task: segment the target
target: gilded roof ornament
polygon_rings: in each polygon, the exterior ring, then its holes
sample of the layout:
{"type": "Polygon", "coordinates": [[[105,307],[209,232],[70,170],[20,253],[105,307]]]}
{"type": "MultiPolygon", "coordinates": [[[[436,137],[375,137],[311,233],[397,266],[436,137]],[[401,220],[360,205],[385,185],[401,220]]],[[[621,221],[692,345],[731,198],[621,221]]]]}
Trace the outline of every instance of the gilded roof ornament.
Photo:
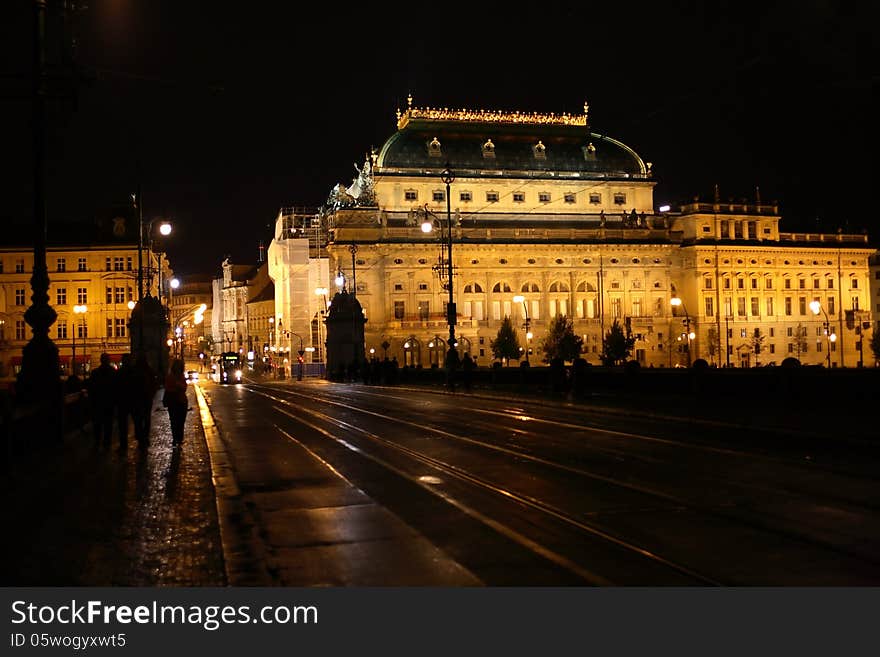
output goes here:
{"type": "Polygon", "coordinates": [[[398,129],[402,129],[412,120],[471,122],[510,124],[587,126],[588,103],[584,104],[584,114],[523,112],[517,111],[457,109],[441,108],[420,108],[412,106],[412,95],[408,99],[408,108],[402,115],[398,115],[398,129]]]}

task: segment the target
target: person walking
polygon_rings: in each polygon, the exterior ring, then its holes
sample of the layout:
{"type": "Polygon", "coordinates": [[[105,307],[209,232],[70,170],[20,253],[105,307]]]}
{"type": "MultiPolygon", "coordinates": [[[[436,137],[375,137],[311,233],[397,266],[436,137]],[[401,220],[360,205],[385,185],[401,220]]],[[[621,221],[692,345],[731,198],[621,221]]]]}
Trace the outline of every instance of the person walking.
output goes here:
{"type": "Polygon", "coordinates": [[[108,353],[101,353],[100,358],[100,365],[91,373],[88,383],[88,393],[96,446],[109,446],[111,442],[116,398],[116,372],[110,364],[110,359],[108,353]]]}
{"type": "Polygon", "coordinates": [[[129,417],[133,417],[133,410],[137,396],[137,386],[136,373],[131,358],[131,354],[123,354],[121,364],[116,376],[117,380],[116,389],[117,394],[116,403],[119,447],[122,451],[128,448],[129,417]]]}
{"type": "Polygon", "coordinates": [[[475,365],[469,353],[466,352],[462,360],[463,384],[466,391],[470,392],[472,383],[473,372],[475,365]]]}
{"type": "Polygon", "coordinates": [[[187,383],[184,374],[184,362],[180,359],[175,359],[172,363],[169,371],[165,379],[165,390],[162,401],[168,410],[172,434],[172,443],[176,448],[182,444],[184,425],[188,408],[188,400],[186,394],[187,383]]]}
{"type": "Polygon", "coordinates": [[[135,435],[139,448],[146,448],[149,444],[149,440],[153,402],[158,386],[155,373],[150,366],[144,354],[139,354],[135,362],[133,374],[132,401],[132,415],[135,431],[135,435]]]}

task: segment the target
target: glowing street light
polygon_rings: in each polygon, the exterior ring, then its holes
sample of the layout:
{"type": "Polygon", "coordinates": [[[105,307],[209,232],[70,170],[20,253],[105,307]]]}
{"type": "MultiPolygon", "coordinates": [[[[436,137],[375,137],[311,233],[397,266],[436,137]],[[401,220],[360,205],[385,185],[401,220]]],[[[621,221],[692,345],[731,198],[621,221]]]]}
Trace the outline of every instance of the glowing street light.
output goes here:
{"type": "Polygon", "coordinates": [[[689,368],[691,365],[691,357],[690,342],[696,338],[696,333],[690,330],[690,319],[686,307],[681,298],[676,296],[670,299],[670,304],[674,307],[681,307],[685,314],[685,334],[687,338],[687,341],[685,345],[685,349],[687,354],[687,364],[689,368]]]}
{"type": "Polygon", "coordinates": [[[809,307],[813,314],[817,316],[820,312],[824,315],[823,330],[826,337],[827,365],[830,370],[831,366],[831,351],[830,344],[836,342],[837,336],[830,329],[830,323],[827,313],[818,300],[810,302],[809,307]]]}
{"type": "Polygon", "coordinates": [[[530,330],[530,318],[525,298],[523,295],[516,295],[513,299],[514,303],[521,303],[523,308],[525,321],[524,320],[524,325],[526,332],[526,363],[530,364],[529,356],[530,348],[529,344],[532,337],[532,334],[530,330]]]}

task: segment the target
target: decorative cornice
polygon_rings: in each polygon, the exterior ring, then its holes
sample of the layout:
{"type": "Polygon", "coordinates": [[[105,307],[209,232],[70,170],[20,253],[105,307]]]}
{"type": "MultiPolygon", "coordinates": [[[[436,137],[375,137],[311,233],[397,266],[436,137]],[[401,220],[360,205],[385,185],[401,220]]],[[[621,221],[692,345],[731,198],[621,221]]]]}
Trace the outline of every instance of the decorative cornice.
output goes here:
{"type": "Polygon", "coordinates": [[[408,96],[408,107],[403,113],[398,109],[396,114],[398,130],[402,129],[412,120],[468,122],[511,124],[579,126],[587,126],[589,105],[585,102],[583,114],[523,112],[516,111],[456,109],[442,108],[418,108],[412,106],[412,96],[408,96]]]}

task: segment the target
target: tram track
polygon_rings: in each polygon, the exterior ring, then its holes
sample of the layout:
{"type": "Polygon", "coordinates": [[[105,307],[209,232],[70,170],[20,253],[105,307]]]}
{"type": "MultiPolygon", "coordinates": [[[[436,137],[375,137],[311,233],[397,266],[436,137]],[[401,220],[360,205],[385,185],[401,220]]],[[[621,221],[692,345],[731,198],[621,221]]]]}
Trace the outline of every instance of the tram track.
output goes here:
{"type": "MultiPolygon", "coordinates": [[[[596,538],[614,543],[617,547],[656,561],[701,584],[720,583],[716,577],[706,575],[673,559],[664,556],[602,523],[588,521],[583,514],[574,513],[548,501],[526,493],[508,490],[505,486],[471,471],[384,438],[353,424],[302,405],[297,406],[298,416],[281,408],[293,405],[289,397],[298,397],[333,405],[355,413],[364,413],[386,422],[390,421],[420,432],[426,432],[452,440],[475,449],[487,450],[504,455],[509,461],[558,470],[577,477],[587,478],[607,486],[613,486],[656,499],[662,506],[680,508],[701,516],[708,516],[745,525],[756,531],[773,534],[780,539],[805,543],[811,547],[844,555],[851,559],[866,560],[864,554],[853,552],[814,538],[771,526],[730,509],[707,508],[666,492],[565,464],[514,449],[463,436],[428,425],[380,413],[322,395],[304,394],[286,389],[250,384],[249,389],[281,405],[277,410],[302,423],[306,423],[301,414],[306,413],[319,422],[331,425],[335,432],[346,432],[368,439],[385,450],[390,450],[450,476],[545,515],[596,538]]],[[[324,432],[327,437],[335,437],[334,433],[312,426],[316,430],[324,432]]]]}

